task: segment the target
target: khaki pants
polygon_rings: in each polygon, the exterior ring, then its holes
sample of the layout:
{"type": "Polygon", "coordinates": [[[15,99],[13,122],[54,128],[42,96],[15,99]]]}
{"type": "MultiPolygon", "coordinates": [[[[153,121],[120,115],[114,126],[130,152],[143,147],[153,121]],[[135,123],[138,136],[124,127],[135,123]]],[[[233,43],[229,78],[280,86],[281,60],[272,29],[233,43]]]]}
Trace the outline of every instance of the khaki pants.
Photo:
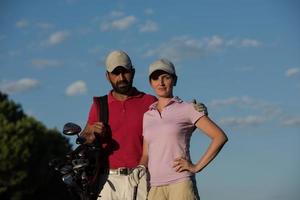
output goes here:
{"type": "Polygon", "coordinates": [[[147,175],[145,175],[139,179],[139,183],[137,186],[133,186],[129,179],[129,175],[108,175],[107,179],[101,191],[97,200],[146,200],[147,198],[148,185],[147,184],[147,175]]]}
{"type": "Polygon", "coordinates": [[[150,192],[149,190],[148,200],[196,200],[200,199],[198,195],[198,192],[196,186],[192,180],[184,180],[184,181],[167,185],[161,186],[155,186],[151,187],[150,192]]]}

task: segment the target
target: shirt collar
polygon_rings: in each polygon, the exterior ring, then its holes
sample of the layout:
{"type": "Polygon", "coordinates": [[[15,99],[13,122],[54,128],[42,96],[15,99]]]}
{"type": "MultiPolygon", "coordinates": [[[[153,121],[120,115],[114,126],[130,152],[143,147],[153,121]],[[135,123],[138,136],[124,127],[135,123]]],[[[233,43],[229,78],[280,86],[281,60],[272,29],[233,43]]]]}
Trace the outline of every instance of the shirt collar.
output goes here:
{"type": "MultiPolygon", "coordinates": [[[[133,98],[139,98],[143,96],[144,94],[144,93],[139,91],[134,87],[133,86],[133,91],[131,96],[128,97],[125,101],[126,101],[133,98]]],[[[116,101],[120,101],[116,99],[112,94],[113,90],[111,90],[108,95],[108,103],[114,102],[116,101]]]]}
{"type": "MultiPolygon", "coordinates": [[[[177,96],[176,96],[172,98],[166,106],[166,107],[174,103],[181,103],[184,101],[182,100],[177,96]]],[[[149,106],[149,109],[152,110],[156,110],[157,108],[158,101],[155,102],[149,106]]]]}

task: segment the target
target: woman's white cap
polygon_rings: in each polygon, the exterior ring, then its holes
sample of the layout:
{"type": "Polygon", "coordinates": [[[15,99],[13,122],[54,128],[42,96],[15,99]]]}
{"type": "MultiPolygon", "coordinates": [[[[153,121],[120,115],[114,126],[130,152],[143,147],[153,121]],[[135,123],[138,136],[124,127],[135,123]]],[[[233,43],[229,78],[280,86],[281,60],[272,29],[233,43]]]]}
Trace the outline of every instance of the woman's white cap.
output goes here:
{"type": "Polygon", "coordinates": [[[151,64],[150,63],[149,70],[149,76],[151,76],[151,75],[154,71],[161,70],[173,75],[177,75],[176,74],[175,68],[173,63],[166,59],[160,59],[156,61],[151,64]]]}

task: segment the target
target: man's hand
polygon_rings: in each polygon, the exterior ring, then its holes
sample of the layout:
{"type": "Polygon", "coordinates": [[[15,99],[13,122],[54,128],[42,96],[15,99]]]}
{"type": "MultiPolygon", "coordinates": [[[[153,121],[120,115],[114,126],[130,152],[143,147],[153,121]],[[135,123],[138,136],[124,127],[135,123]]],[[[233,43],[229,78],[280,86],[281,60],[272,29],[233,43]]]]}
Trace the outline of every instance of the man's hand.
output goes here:
{"type": "Polygon", "coordinates": [[[206,106],[204,106],[206,105],[200,102],[197,102],[194,98],[192,102],[193,103],[195,110],[199,111],[197,112],[202,112],[203,111],[205,115],[209,116],[208,115],[208,111],[206,106]]]}
{"type": "Polygon", "coordinates": [[[83,131],[82,130],[81,136],[82,136],[86,139],[86,143],[90,144],[94,142],[96,138],[96,135],[100,136],[104,136],[106,131],[106,126],[101,122],[96,122],[92,125],[88,125],[88,123],[83,131]]]}
{"type": "Polygon", "coordinates": [[[104,123],[102,122],[97,122],[95,123],[91,126],[92,130],[93,133],[100,136],[104,136],[104,135],[106,131],[106,127],[104,123]]]}

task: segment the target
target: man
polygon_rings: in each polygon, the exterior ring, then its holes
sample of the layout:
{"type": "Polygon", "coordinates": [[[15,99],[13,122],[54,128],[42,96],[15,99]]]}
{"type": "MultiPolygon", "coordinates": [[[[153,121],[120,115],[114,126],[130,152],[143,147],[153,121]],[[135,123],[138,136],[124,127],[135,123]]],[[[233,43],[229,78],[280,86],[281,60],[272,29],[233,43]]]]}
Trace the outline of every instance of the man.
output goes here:
{"type": "Polygon", "coordinates": [[[100,199],[125,199],[133,199],[135,195],[137,199],[146,199],[147,193],[147,189],[145,173],[145,168],[141,167],[137,168],[133,174],[132,172],[137,166],[141,157],[142,149],[142,125],[143,115],[148,109],[151,104],[156,101],[155,97],[139,91],[132,86],[135,70],[128,55],[122,51],[113,51],[106,57],[106,77],[113,89],[108,94],[109,128],[98,119],[99,112],[97,108],[96,102],[93,102],[90,111],[87,125],[82,134],[87,140],[88,143],[94,142],[96,136],[104,136],[111,133],[109,144],[105,149],[109,149],[108,162],[108,177],[100,193],[100,199]],[[138,173],[141,172],[140,178],[144,180],[133,180],[138,173]]]}
{"type": "MultiPolygon", "coordinates": [[[[97,136],[107,141],[105,148],[108,154],[107,176],[103,176],[102,182],[105,182],[101,190],[99,199],[111,200],[112,199],[122,200],[133,199],[147,199],[147,189],[146,170],[144,166],[138,166],[142,153],[142,146],[143,140],[142,133],[143,115],[149,108],[149,106],[157,100],[154,96],[143,93],[139,91],[132,85],[135,73],[131,60],[127,54],[123,51],[112,51],[107,57],[105,62],[106,66],[106,77],[113,89],[108,93],[108,107],[109,115],[108,126],[99,121],[99,110],[95,101],[93,103],[90,110],[87,124],[82,134],[86,139],[88,143],[94,142],[97,136]]],[[[199,109],[205,109],[205,106],[199,109]]]]}

